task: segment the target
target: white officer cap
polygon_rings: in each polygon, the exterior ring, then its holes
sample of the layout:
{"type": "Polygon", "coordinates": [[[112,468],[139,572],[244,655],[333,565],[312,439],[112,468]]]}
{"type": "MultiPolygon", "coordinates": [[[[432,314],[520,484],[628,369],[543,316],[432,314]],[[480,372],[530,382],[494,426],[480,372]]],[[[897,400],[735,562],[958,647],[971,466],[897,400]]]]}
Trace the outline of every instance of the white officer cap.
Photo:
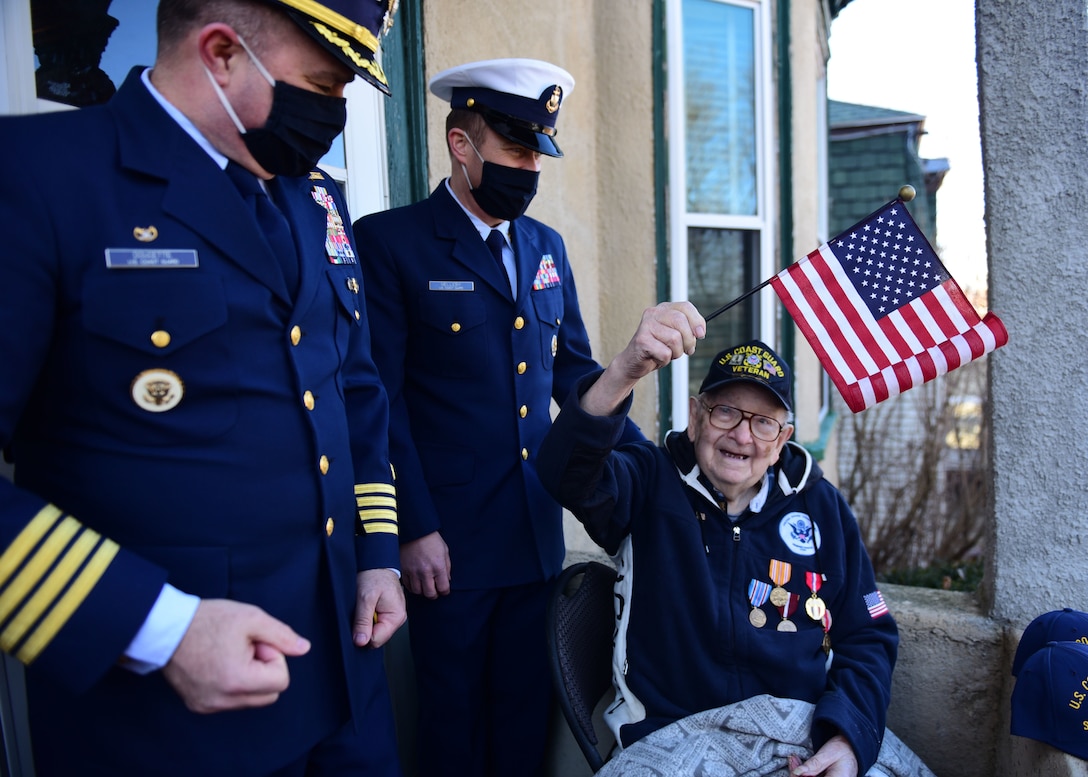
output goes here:
{"type": "Polygon", "coordinates": [[[504,137],[538,152],[555,157],[564,155],[554,141],[557,131],[555,127],[561,103],[574,88],[574,80],[569,72],[553,64],[539,60],[522,58],[506,58],[474,62],[452,67],[437,74],[428,82],[431,92],[455,108],[479,112],[491,128],[504,137]]]}

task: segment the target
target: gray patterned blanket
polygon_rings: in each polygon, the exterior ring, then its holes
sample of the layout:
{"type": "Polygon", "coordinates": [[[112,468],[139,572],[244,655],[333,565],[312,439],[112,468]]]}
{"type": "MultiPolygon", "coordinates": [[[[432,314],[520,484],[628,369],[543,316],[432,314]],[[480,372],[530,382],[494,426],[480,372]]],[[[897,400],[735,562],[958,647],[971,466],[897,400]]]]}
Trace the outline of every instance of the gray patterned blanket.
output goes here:
{"type": "MultiPolygon", "coordinates": [[[[787,760],[792,753],[804,760],[813,755],[809,733],[814,704],[761,695],[741,702],[695,714],[654,732],[617,754],[597,773],[597,777],[788,777],[787,760]]],[[[936,777],[916,755],[890,731],[886,730],[877,762],[865,777],[936,777]]]]}

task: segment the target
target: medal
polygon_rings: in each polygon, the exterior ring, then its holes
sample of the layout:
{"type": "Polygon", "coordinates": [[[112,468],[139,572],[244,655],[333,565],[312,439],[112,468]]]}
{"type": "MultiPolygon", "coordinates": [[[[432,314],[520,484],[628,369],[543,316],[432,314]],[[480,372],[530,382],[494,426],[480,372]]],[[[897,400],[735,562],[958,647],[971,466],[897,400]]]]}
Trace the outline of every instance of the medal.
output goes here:
{"type": "Polygon", "coordinates": [[[783,587],[791,578],[792,564],[772,559],[770,563],[769,575],[775,585],[770,594],[770,600],[773,605],[780,608],[786,603],[790,595],[783,587]]]}
{"type": "Polygon", "coordinates": [[[782,621],[777,625],[777,630],[781,632],[797,632],[797,626],[788,618],[795,612],[800,600],[800,594],[787,594],[787,599],[785,603],[777,608],[782,616],[782,621]]]}
{"type": "Polygon", "coordinates": [[[831,642],[829,632],[832,621],[831,615],[829,611],[825,611],[822,620],[825,633],[823,638],[822,645],[825,655],[830,653],[831,647],[831,642]]]}
{"type": "Polygon", "coordinates": [[[767,617],[765,612],[761,608],[763,604],[767,601],[770,591],[770,584],[759,581],[753,578],[750,582],[748,589],[748,597],[753,608],[749,615],[749,620],[752,625],[757,628],[761,628],[767,623],[767,617]]]}
{"type": "Polygon", "coordinates": [[[823,575],[813,572],[805,572],[806,581],[811,591],[811,595],[805,604],[805,608],[806,612],[811,619],[818,622],[822,619],[826,611],[826,606],[822,599],[818,597],[817,593],[822,585],[823,579],[823,575]]]}

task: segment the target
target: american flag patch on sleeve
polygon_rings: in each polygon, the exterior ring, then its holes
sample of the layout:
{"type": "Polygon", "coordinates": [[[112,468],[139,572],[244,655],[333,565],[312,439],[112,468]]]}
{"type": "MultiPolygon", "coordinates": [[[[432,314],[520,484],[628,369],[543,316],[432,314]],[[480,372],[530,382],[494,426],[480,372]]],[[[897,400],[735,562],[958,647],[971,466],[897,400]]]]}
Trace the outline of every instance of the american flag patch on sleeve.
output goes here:
{"type": "Polygon", "coordinates": [[[877,618],[889,612],[882,594],[878,590],[864,596],[864,601],[870,615],[873,619],[877,618]]]}

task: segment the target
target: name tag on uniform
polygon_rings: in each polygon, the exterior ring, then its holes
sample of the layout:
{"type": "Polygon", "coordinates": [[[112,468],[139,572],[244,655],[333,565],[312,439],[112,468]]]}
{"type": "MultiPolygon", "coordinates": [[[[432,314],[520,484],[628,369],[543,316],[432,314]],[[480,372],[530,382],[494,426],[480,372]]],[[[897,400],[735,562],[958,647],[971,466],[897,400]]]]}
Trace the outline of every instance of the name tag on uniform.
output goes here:
{"type": "Polygon", "coordinates": [[[461,292],[470,291],[474,291],[474,281],[443,281],[431,280],[429,283],[429,290],[434,291],[461,292]]]}
{"type": "Polygon", "coordinates": [[[199,266],[197,251],[193,249],[154,249],[132,248],[105,248],[106,267],[114,269],[188,268],[194,268],[199,266]]]}

